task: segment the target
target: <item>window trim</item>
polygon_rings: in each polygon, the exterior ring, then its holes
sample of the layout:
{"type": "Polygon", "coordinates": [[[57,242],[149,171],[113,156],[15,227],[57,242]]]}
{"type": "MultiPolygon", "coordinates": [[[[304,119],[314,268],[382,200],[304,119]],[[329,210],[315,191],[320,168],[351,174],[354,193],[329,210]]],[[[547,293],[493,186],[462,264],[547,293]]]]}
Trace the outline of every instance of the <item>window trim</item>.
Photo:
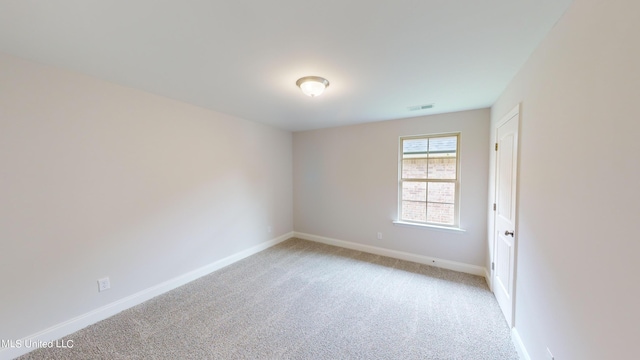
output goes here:
{"type": "MultiPolygon", "coordinates": [[[[461,140],[461,132],[449,132],[445,133],[441,133],[401,136],[399,137],[398,160],[398,190],[397,188],[398,199],[397,220],[392,223],[399,225],[406,225],[427,228],[464,231],[460,226],[460,208],[461,188],[460,184],[461,162],[460,144],[461,140]],[[403,180],[402,175],[404,150],[403,145],[404,140],[419,139],[427,139],[443,137],[453,137],[454,135],[457,138],[456,143],[456,177],[455,182],[454,221],[453,225],[406,220],[402,219],[402,184],[407,180],[403,180]]],[[[452,181],[445,179],[424,179],[424,182],[444,182],[451,183],[452,181]]],[[[409,180],[411,182],[423,182],[420,180],[409,180]]]]}
{"type": "Polygon", "coordinates": [[[463,228],[444,225],[436,225],[425,223],[410,222],[397,220],[391,222],[396,226],[410,227],[417,228],[436,230],[448,232],[461,232],[463,233],[467,231],[463,228]]]}

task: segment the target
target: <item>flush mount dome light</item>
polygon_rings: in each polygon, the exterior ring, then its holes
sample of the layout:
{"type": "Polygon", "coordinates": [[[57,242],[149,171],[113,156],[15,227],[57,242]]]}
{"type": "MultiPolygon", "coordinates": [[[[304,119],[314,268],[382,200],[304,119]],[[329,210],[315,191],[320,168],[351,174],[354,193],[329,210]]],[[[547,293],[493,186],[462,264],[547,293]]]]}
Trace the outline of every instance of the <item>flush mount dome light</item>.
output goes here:
{"type": "Polygon", "coordinates": [[[315,76],[309,76],[298,79],[295,84],[300,88],[305,95],[312,97],[318,96],[324,92],[325,88],[329,86],[329,81],[321,77],[315,76]]]}

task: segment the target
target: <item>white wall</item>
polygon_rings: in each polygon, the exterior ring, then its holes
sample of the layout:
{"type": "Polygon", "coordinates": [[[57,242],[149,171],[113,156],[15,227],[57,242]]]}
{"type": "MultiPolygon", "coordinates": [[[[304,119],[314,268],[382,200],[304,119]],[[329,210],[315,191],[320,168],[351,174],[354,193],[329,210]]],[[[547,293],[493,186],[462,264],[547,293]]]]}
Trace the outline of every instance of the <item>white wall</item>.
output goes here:
{"type": "Polygon", "coordinates": [[[489,127],[490,115],[489,109],[454,113],[294,133],[293,139],[294,199],[294,228],[298,232],[361,244],[480,266],[484,266],[486,255],[486,225],[487,207],[489,127]],[[430,229],[421,229],[393,225],[392,220],[397,220],[398,196],[398,156],[400,136],[452,132],[461,132],[461,227],[467,231],[463,233],[430,229]],[[377,232],[383,232],[383,240],[377,240],[377,232]]]}
{"type": "Polygon", "coordinates": [[[635,226],[640,218],[640,151],[638,109],[640,94],[640,3],[636,0],[576,0],[565,15],[535,52],[491,110],[493,125],[516,104],[521,102],[520,170],[516,315],[515,326],[532,360],[544,358],[547,345],[557,359],[638,359],[637,338],[640,333],[640,280],[640,242],[635,226]]]}
{"type": "Polygon", "coordinates": [[[0,296],[0,339],[19,339],[261,243],[292,231],[292,134],[288,132],[246,121],[84,76],[0,54],[0,273],[2,277],[0,296]],[[110,275],[112,290],[98,294],[96,279],[110,275]]]}

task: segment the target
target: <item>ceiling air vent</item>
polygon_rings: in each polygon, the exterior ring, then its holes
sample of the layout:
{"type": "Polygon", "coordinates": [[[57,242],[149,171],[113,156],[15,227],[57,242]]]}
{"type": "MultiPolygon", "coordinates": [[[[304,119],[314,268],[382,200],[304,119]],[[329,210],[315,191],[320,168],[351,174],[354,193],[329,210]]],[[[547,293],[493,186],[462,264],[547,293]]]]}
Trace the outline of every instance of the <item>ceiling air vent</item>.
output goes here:
{"type": "Polygon", "coordinates": [[[412,106],[408,107],[408,110],[411,111],[416,111],[421,110],[430,109],[434,107],[434,104],[426,104],[428,105],[424,105],[412,106]]]}

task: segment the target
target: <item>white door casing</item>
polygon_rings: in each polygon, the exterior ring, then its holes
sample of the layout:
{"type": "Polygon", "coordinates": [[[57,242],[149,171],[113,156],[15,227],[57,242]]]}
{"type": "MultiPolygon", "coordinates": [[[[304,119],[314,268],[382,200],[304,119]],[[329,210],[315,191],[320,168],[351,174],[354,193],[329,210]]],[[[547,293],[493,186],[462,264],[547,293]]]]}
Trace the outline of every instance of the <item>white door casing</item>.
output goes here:
{"type": "Polygon", "coordinates": [[[518,142],[519,114],[519,105],[503,118],[496,128],[496,179],[494,223],[493,256],[494,267],[493,276],[493,291],[510,328],[514,326],[515,269],[516,257],[515,249],[517,236],[516,229],[516,213],[518,142]]]}

